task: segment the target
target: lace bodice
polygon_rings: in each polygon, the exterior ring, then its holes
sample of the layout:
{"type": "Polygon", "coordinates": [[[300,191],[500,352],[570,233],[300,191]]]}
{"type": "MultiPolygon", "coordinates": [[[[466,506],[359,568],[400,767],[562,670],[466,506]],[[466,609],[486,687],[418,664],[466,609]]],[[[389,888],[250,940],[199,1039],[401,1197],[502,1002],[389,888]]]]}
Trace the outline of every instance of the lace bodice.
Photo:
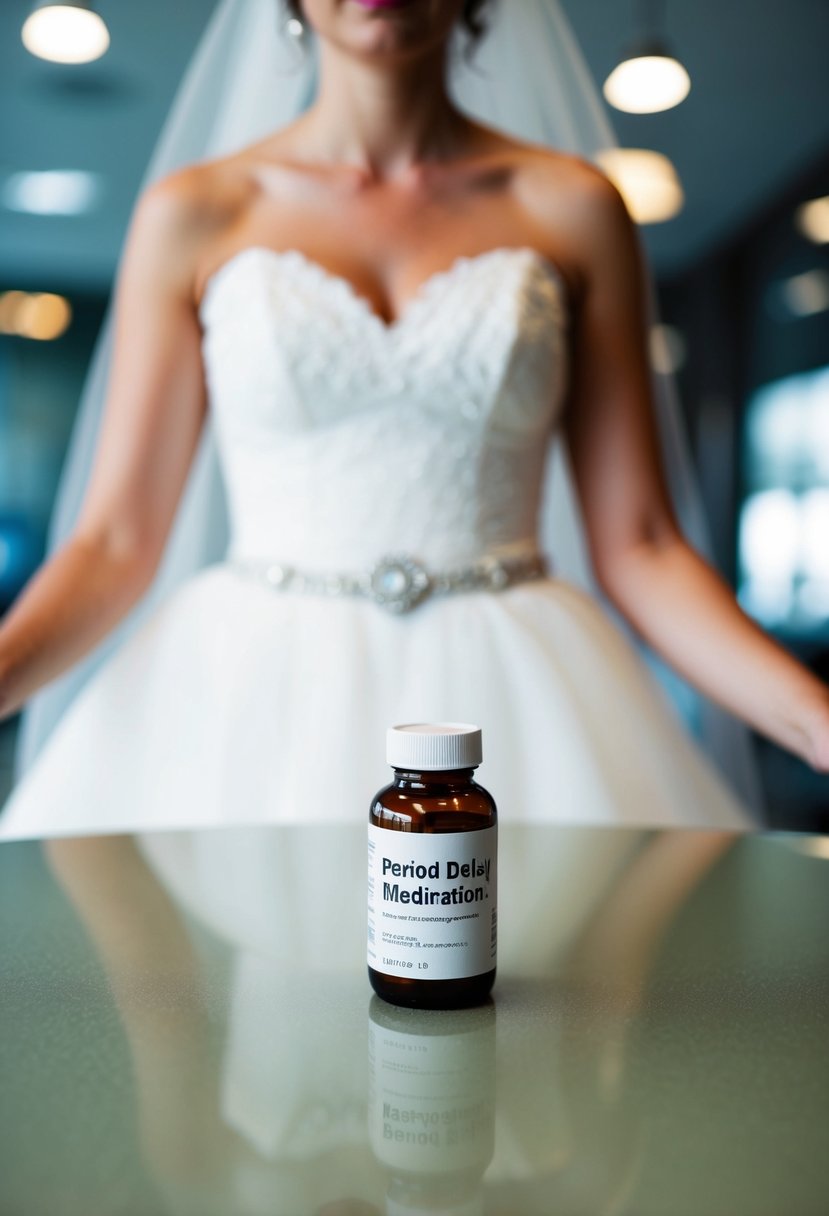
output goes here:
{"type": "Polygon", "coordinates": [[[232,558],[281,560],[302,568],[343,569],[366,567],[384,554],[408,552],[438,569],[535,539],[547,443],[560,412],[566,377],[568,312],[563,278],[550,261],[529,247],[499,247],[476,256],[457,258],[448,270],[430,276],[396,321],[387,324],[348,282],[298,252],[251,247],[230,258],[208,281],[201,307],[208,389],[229,501],[232,558]]]}

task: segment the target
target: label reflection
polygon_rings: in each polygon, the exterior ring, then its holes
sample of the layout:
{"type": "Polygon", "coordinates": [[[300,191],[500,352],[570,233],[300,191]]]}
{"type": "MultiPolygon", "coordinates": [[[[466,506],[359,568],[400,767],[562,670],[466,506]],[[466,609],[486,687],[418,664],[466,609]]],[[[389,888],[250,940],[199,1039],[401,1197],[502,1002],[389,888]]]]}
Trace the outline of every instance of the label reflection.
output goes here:
{"type": "Polygon", "coordinates": [[[495,1119],[495,1008],[493,1004],[473,1009],[439,1012],[395,1008],[374,996],[369,1007],[368,1044],[369,1082],[368,1124],[371,1150],[389,1178],[386,1200],[386,1216],[438,1216],[476,1216],[483,1211],[482,1177],[493,1155],[495,1119]]]}

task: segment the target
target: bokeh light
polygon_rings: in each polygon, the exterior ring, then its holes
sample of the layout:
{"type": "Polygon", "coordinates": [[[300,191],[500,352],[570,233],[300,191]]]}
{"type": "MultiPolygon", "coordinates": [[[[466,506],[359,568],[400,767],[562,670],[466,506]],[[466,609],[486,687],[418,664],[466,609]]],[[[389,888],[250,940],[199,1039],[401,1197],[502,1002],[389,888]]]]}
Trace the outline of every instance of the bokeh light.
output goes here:
{"type": "Polygon", "coordinates": [[[21,33],[23,44],[29,52],[40,58],[64,64],[77,64],[91,62],[101,57],[110,46],[110,36],[106,25],[100,15],[90,9],[72,4],[47,4],[35,9],[24,22],[21,33]]]}
{"type": "Polygon", "coordinates": [[[50,293],[30,293],[19,291],[9,291],[0,295],[0,333],[42,341],[54,340],[67,331],[72,319],[72,310],[68,300],[59,295],[50,293]]]}
{"type": "Polygon", "coordinates": [[[678,60],[669,54],[649,54],[630,57],[618,64],[608,76],[603,87],[604,94],[609,103],[619,110],[634,113],[650,113],[667,110],[679,104],[689,93],[691,84],[688,72],[678,60]]]}
{"type": "Polygon", "coordinates": [[[600,167],[621,192],[633,220],[640,224],[662,222],[672,218],[680,212],[684,203],[684,192],[673,164],[666,156],[651,149],[631,148],[608,148],[598,153],[596,159],[600,167]]]}

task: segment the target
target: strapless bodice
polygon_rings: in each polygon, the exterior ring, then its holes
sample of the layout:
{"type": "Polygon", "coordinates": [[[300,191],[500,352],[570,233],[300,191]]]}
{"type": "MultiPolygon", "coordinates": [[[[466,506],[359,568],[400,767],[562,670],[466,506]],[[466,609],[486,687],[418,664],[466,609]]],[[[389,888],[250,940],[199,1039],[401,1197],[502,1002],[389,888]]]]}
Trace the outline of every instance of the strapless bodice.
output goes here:
{"type": "Polygon", "coordinates": [[[367,567],[383,554],[407,552],[436,567],[462,563],[487,552],[507,550],[534,541],[548,440],[560,414],[566,383],[568,313],[564,280],[555,266],[536,250],[503,246],[458,260],[428,279],[395,322],[386,323],[347,281],[298,252],[251,247],[233,256],[209,279],[200,309],[210,405],[228,496],[232,558],[282,560],[302,568],[342,569],[367,567]]]}

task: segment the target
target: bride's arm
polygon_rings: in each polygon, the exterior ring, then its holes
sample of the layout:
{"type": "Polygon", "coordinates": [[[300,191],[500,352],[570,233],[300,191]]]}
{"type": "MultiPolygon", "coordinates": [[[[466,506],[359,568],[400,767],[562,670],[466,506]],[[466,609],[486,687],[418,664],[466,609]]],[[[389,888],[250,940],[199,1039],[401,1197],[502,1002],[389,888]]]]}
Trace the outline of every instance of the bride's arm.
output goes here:
{"type": "Polygon", "coordinates": [[[36,573],[0,625],[0,718],[16,710],[36,689],[68,668],[108,633],[140,597],[153,577],[198,442],[205,406],[199,327],[192,296],[193,247],[199,236],[181,175],[149,190],[137,206],[117,286],[114,354],[106,407],[91,478],[77,524],[67,543],[36,573]]]}
{"type": "Polygon", "coordinates": [[[669,501],[654,422],[647,345],[645,270],[638,234],[615,187],[597,173],[581,184],[577,239],[583,290],[574,334],[572,386],[567,408],[566,430],[594,568],[602,589],[644,639],[694,685],[752,726],[823,771],[829,771],[829,689],[743,614],[727,584],[683,539],[669,501]]]}

